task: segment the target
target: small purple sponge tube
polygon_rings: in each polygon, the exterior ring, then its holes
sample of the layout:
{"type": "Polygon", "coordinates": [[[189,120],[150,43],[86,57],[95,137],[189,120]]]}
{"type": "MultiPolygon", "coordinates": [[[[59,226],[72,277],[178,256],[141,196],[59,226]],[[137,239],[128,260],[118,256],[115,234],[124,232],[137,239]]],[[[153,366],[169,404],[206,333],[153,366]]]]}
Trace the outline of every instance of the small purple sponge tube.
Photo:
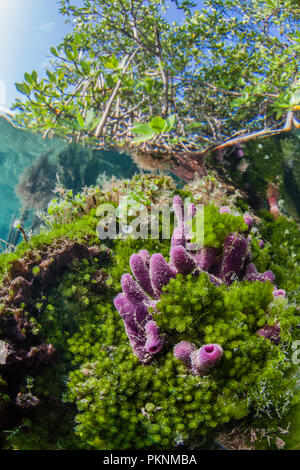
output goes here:
{"type": "Polygon", "coordinates": [[[197,254],[196,253],[193,257],[197,264],[199,268],[205,271],[208,271],[215,263],[217,258],[217,254],[218,250],[216,248],[207,246],[200,249],[197,254]]]}
{"type": "Polygon", "coordinates": [[[278,297],[280,296],[285,297],[286,295],[286,293],[284,289],[274,289],[273,293],[274,297],[278,297]]]}
{"type": "Polygon", "coordinates": [[[254,281],[258,280],[259,281],[264,282],[268,281],[273,282],[275,278],[274,273],[270,270],[269,270],[264,273],[259,273],[253,263],[252,263],[248,265],[246,269],[245,280],[254,281]]]}
{"type": "MultiPolygon", "coordinates": [[[[151,322],[151,317],[146,306],[142,302],[135,305],[130,302],[124,293],[120,293],[114,300],[114,304],[123,320],[125,328],[133,353],[138,357],[141,362],[147,362],[150,358],[149,353],[146,348],[147,335],[146,331],[146,327],[149,322],[151,322]]],[[[159,340],[158,336],[153,338],[152,342],[154,347],[154,339],[157,343],[156,348],[158,353],[159,340]]]]}
{"type": "Polygon", "coordinates": [[[245,223],[248,227],[250,229],[252,227],[253,223],[253,219],[250,214],[244,214],[243,218],[245,223]]]}
{"type": "Polygon", "coordinates": [[[197,268],[197,264],[196,263],[192,257],[186,250],[184,247],[180,246],[176,246],[171,248],[170,252],[170,256],[171,264],[175,266],[178,272],[184,274],[189,274],[197,268]]]}
{"type": "Polygon", "coordinates": [[[173,201],[173,206],[176,217],[177,218],[178,226],[183,226],[184,224],[184,207],[183,202],[180,196],[174,196],[173,201]]]}
{"type": "Polygon", "coordinates": [[[150,255],[147,250],[143,249],[144,250],[140,250],[139,253],[138,253],[143,260],[147,267],[149,267],[150,261],[150,255]]]}
{"type": "Polygon", "coordinates": [[[150,355],[156,354],[161,351],[162,347],[162,342],[160,336],[159,337],[160,330],[155,321],[151,320],[146,323],[145,327],[146,337],[145,349],[150,355]]]}
{"type": "MultiPolygon", "coordinates": [[[[125,294],[119,294],[114,300],[114,304],[119,313],[123,320],[125,328],[126,333],[129,339],[130,344],[134,353],[140,360],[144,360],[145,354],[143,348],[143,330],[141,326],[136,319],[135,310],[135,306],[129,302],[125,294]]],[[[144,311],[141,316],[141,311],[138,316],[144,318],[148,312],[145,306],[146,311],[144,311]]]]}
{"type": "Polygon", "coordinates": [[[194,203],[190,203],[188,207],[188,213],[189,219],[192,219],[196,214],[196,207],[194,203]]]}
{"type": "Polygon", "coordinates": [[[125,293],[128,299],[132,304],[136,305],[144,301],[149,302],[149,299],[138,284],[137,283],[130,274],[127,273],[122,276],[121,280],[121,284],[123,292],[125,293]]]}
{"type": "Polygon", "coordinates": [[[199,349],[195,351],[191,355],[191,360],[193,373],[196,375],[205,375],[210,372],[211,369],[218,364],[221,359],[223,355],[223,350],[221,346],[217,344],[208,344],[203,346],[199,349]]]}
{"type": "Polygon", "coordinates": [[[225,240],[223,252],[223,258],[220,272],[218,277],[224,280],[227,284],[231,284],[240,273],[244,265],[246,258],[248,254],[248,240],[241,234],[236,233],[232,233],[227,236],[225,240]]]}
{"type": "Polygon", "coordinates": [[[230,208],[227,206],[222,206],[221,208],[220,206],[219,213],[222,214],[230,214],[231,212],[230,208]]]}
{"type": "Polygon", "coordinates": [[[184,229],[181,225],[181,227],[178,227],[173,230],[171,241],[171,246],[185,246],[186,244],[186,238],[184,233],[184,229]]]}
{"type": "Polygon", "coordinates": [[[124,319],[126,316],[131,315],[134,310],[134,307],[132,303],[128,300],[127,296],[123,293],[119,293],[115,298],[114,300],[114,304],[121,317],[124,319]]]}
{"type": "Polygon", "coordinates": [[[162,292],[162,287],[168,284],[174,276],[174,274],[163,256],[163,255],[158,253],[153,255],[150,260],[150,276],[153,288],[159,297],[162,292]]]}
{"type": "Polygon", "coordinates": [[[178,359],[182,361],[188,369],[192,369],[191,358],[191,354],[197,349],[195,345],[187,341],[181,341],[181,342],[177,344],[174,348],[174,356],[178,359]]]}
{"type": "Polygon", "coordinates": [[[185,232],[184,219],[184,206],[182,200],[179,196],[175,196],[173,199],[173,207],[177,221],[177,226],[173,231],[172,237],[171,240],[171,246],[179,246],[177,245],[185,246],[186,242],[185,232]]]}
{"type": "Polygon", "coordinates": [[[144,261],[142,257],[138,254],[133,254],[130,259],[130,266],[133,273],[137,281],[144,291],[152,297],[155,297],[155,293],[152,286],[150,278],[149,270],[144,261]]]}
{"type": "Polygon", "coordinates": [[[280,329],[279,325],[275,325],[269,326],[270,325],[265,325],[265,326],[257,331],[257,333],[258,335],[270,340],[272,342],[276,345],[278,345],[280,342],[280,329]]]}

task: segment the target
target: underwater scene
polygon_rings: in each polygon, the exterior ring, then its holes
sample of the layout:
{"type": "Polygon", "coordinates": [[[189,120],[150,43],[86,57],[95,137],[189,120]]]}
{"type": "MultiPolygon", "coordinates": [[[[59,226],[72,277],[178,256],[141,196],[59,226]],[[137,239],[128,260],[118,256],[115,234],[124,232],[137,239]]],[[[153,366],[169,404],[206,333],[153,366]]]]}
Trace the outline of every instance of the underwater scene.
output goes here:
{"type": "Polygon", "coordinates": [[[299,67],[300,45],[300,10],[298,0],[203,0],[162,0],[0,0],[0,450],[194,451],[216,450],[300,450],[300,86],[299,67]]]}

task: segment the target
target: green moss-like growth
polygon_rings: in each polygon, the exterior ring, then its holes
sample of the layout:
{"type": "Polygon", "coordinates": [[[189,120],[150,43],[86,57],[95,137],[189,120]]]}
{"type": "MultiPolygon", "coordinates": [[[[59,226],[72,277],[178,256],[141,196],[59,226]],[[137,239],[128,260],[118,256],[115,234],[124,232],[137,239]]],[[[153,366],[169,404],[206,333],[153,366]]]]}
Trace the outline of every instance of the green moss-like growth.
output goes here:
{"type": "MultiPolygon", "coordinates": [[[[213,285],[205,273],[197,277],[179,275],[166,286],[157,306],[158,312],[155,316],[164,337],[164,348],[149,365],[141,365],[133,354],[121,319],[113,304],[113,299],[120,290],[121,275],[129,271],[129,257],[141,249],[147,249],[150,254],[160,252],[168,260],[169,240],[144,240],[128,238],[121,240],[108,241],[112,256],[104,262],[91,258],[76,260],[68,264],[58,277],[56,282],[33,299],[32,315],[41,341],[53,344],[57,353],[55,363],[38,370],[26,370],[20,380],[20,392],[27,393],[28,374],[34,378],[29,393],[41,400],[39,405],[20,420],[13,429],[6,429],[6,447],[17,449],[109,449],[144,448],[171,449],[182,443],[189,445],[203,435],[213,434],[220,428],[245,418],[254,426],[258,423],[268,429],[276,429],[296,401],[294,367],[290,360],[293,340],[297,337],[295,326],[299,321],[294,305],[282,298],[273,299],[271,282],[235,282],[229,287],[213,285]],[[220,364],[211,374],[203,377],[193,375],[173,356],[173,346],[184,339],[199,345],[218,342],[223,347],[224,355],[220,364]],[[279,346],[255,334],[262,326],[279,323],[281,340],[279,346]]],[[[94,200],[81,201],[82,209],[76,214],[73,210],[81,196],[69,203],[72,207],[64,220],[59,221],[60,214],[55,212],[48,219],[49,229],[19,246],[15,253],[0,257],[2,272],[8,274],[12,260],[21,259],[38,250],[55,248],[55,241],[63,236],[90,246],[100,244],[95,231],[97,223],[96,207],[105,197],[108,202],[119,203],[120,187],[110,189],[110,194],[94,200]]],[[[279,277],[279,287],[296,289],[292,281],[281,282],[291,271],[294,258],[290,242],[283,252],[276,250],[280,245],[280,229],[290,222],[265,218],[259,230],[271,242],[261,249],[253,236],[253,251],[256,265],[260,271],[272,268],[279,277]]],[[[205,209],[205,244],[221,249],[225,238],[229,232],[246,230],[243,218],[230,215],[220,215],[216,207],[208,205],[205,209]]],[[[33,259],[32,274],[37,278],[41,272],[38,259],[33,259]]],[[[162,180],[157,184],[161,190],[168,187],[168,197],[175,189],[162,180]]],[[[289,241],[296,243],[297,237],[292,227],[289,241]]],[[[153,183],[153,179],[145,178],[144,187],[153,183]]],[[[192,194],[186,190],[182,195],[193,198],[192,194]]],[[[17,397],[10,395],[11,402],[17,397]]],[[[156,198],[155,189],[151,197],[156,198]]]]}
{"type": "Polygon", "coordinates": [[[82,438],[97,448],[119,449],[141,447],[171,448],[180,442],[188,442],[196,435],[203,434],[233,419],[240,419],[254,411],[266,425],[272,425],[284,415],[293,401],[294,382],[289,375],[292,371],[291,364],[286,361],[292,337],[289,330],[297,321],[292,307],[288,307],[282,299],[272,303],[272,285],[260,282],[235,284],[228,291],[211,285],[205,274],[197,278],[179,276],[168,285],[157,306],[160,313],[155,318],[169,339],[162,353],[149,366],[141,366],[133,355],[127,342],[115,345],[112,349],[103,347],[85,367],[85,374],[79,371],[71,373],[70,387],[71,395],[81,412],[77,418],[79,424],[77,430],[82,438]],[[216,342],[223,345],[224,355],[222,363],[211,376],[201,377],[192,375],[173,355],[172,349],[178,340],[190,340],[197,344],[216,342]],[[282,333],[282,347],[276,346],[269,341],[256,335],[256,330],[267,322],[272,325],[277,317],[281,319],[282,333]]]}
{"type": "Polygon", "coordinates": [[[246,231],[248,228],[244,221],[242,216],[237,216],[229,214],[220,214],[219,209],[215,206],[209,205],[204,207],[204,246],[210,246],[218,248],[222,247],[226,236],[230,233],[241,231],[246,231]]]}
{"type": "Polygon", "coordinates": [[[286,290],[290,300],[295,301],[299,304],[300,298],[299,288],[300,280],[300,234],[298,226],[294,221],[283,216],[274,219],[273,216],[266,211],[260,211],[261,223],[259,226],[259,232],[265,241],[265,245],[263,249],[260,248],[256,239],[253,239],[252,250],[254,261],[258,269],[262,271],[270,269],[275,273],[275,281],[278,286],[286,290]]]}

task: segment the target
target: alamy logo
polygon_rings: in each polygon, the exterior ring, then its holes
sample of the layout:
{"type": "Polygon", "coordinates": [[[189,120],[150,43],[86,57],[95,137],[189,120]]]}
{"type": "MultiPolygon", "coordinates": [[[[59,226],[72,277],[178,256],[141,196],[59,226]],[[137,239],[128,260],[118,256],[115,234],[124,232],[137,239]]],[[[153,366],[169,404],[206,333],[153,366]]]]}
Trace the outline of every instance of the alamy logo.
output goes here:
{"type": "Polygon", "coordinates": [[[0,105],[5,105],[6,103],[6,87],[4,82],[0,80],[0,105]]]}
{"type": "Polygon", "coordinates": [[[101,240],[110,239],[123,238],[128,236],[138,239],[170,239],[172,237],[180,240],[183,236],[188,243],[187,248],[193,250],[201,248],[204,242],[204,206],[201,204],[194,206],[194,210],[191,214],[190,205],[187,201],[184,205],[183,217],[171,234],[171,214],[172,210],[170,204],[161,204],[157,205],[153,204],[150,207],[140,203],[132,204],[126,195],[120,200],[117,208],[113,205],[108,203],[98,206],[96,214],[100,219],[97,228],[97,235],[101,240]]]}

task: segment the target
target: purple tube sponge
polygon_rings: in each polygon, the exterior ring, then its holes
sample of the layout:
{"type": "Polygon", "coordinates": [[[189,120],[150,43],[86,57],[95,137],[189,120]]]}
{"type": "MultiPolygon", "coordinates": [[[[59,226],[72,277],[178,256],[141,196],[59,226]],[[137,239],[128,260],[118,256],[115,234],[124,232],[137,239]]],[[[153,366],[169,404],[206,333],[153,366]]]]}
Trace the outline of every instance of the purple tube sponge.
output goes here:
{"type": "Polygon", "coordinates": [[[147,250],[143,249],[144,250],[140,250],[139,253],[138,253],[143,260],[147,267],[149,267],[150,263],[150,255],[147,250]]]}
{"type": "Polygon", "coordinates": [[[207,271],[216,263],[218,250],[216,248],[207,246],[199,250],[193,257],[198,266],[201,270],[207,271]]]}
{"type": "Polygon", "coordinates": [[[251,215],[249,214],[244,214],[243,217],[245,223],[248,227],[250,229],[252,227],[253,223],[253,219],[251,215]]]}
{"type": "Polygon", "coordinates": [[[159,297],[162,292],[162,287],[168,284],[170,280],[175,276],[165,259],[161,254],[154,254],[150,260],[150,276],[153,288],[159,297]]]}
{"type": "Polygon", "coordinates": [[[156,354],[161,351],[162,347],[162,341],[160,337],[160,330],[155,321],[152,320],[147,322],[145,326],[146,338],[145,349],[148,353],[152,355],[156,354]]]}
{"type": "Polygon", "coordinates": [[[227,206],[223,206],[219,209],[219,213],[222,214],[230,214],[231,212],[230,208],[227,206]]]}
{"type": "Polygon", "coordinates": [[[148,362],[150,358],[149,353],[146,348],[147,336],[146,329],[146,325],[150,322],[152,318],[148,311],[147,307],[142,302],[134,305],[130,302],[125,293],[120,293],[114,300],[114,304],[116,308],[123,320],[125,328],[133,353],[138,357],[141,362],[148,362]]]}
{"type": "Polygon", "coordinates": [[[186,238],[184,232],[184,228],[182,227],[178,227],[174,229],[173,232],[171,240],[171,246],[185,246],[186,244],[186,238]]]}
{"type": "Polygon", "coordinates": [[[170,251],[170,258],[172,265],[174,265],[179,273],[185,274],[185,275],[189,274],[197,268],[197,265],[192,256],[188,253],[184,247],[180,246],[175,246],[177,247],[172,247],[170,251]]]}
{"type": "Polygon", "coordinates": [[[116,296],[114,300],[114,304],[117,310],[122,318],[126,317],[127,315],[131,315],[134,310],[134,305],[129,301],[127,297],[124,293],[121,293],[116,296]]]}
{"type": "Polygon", "coordinates": [[[278,297],[280,296],[285,297],[286,295],[286,294],[285,290],[281,289],[274,289],[273,293],[274,297],[278,297]]]}
{"type": "Polygon", "coordinates": [[[152,317],[150,313],[149,315],[148,308],[145,304],[141,303],[135,307],[134,316],[135,321],[138,325],[139,330],[140,329],[144,328],[145,323],[151,319],[152,317]]]}
{"type": "Polygon", "coordinates": [[[135,305],[144,301],[149,302],[149,299],[141,288],[133,278],[130,274],[124,274],[121,279],[121,284],[123,292],[125,293],[128,299],[131,303],[135,305]]]}
{"type": "Polygon", "coordinates": [[[259,273],[253,263],[250,263],[246,268],[246,273],[244,279],[245,280],[251,281],[255,281],[257,280],[263,282],[269,281],[272,282],[274,281],[275,277],[272,271],[270,270],[269,270],[264,273],[259,273]]]}
{"type": "Polygon", "coordinates": [[[196,207],[194,203],[190,203],[192,204],[189,204],[188,209],[188,214],[189,218],[193,218],[196,214],[196,207]]]}
{"type": "MultiPolygon", "coordinates": [[[[206,246],[199,249],[194,245],[189,245],[190,238],[189,227],[185,226],[183,202],[179,196],[174,196],[173,204],[177,225],[172,236],[170,254],[170,263],[159,253],[150,256],[147,250],[142,250],[137,254],[133,254],[130,259],[130,266],[135,279],[129,274],[123,274],[121,282],[123,292],[116,297],[114,301],[115,306],[124,322],[126,332],[134,354],[144,363],[148,362],[152,355],[162,350],[163,340],[159,333],[159,329],[152,317],[153,308],[158,315],[156,305],[164,287],[179,273],[186,275],[191,273],[197,277],[202,271],[207,274],[211,282],[218,286],[225,282],[228,286],[235,280],[262,281],[274,281],[274,275],[271,270],[261,274],[251,262],[251,254],[249,248],[251,240],[240,233],[231,233],[226,237],[222,253],[218,248],[206,246]]],[[[209,344],[197,349],[195,345],[186,341],[182,341],[174,347],[174,355],[179,359],[195,374],[201,375],[206,373],[221,359],[223,352],[222,347],[217,344],[209,344]]],[[[277,345],[280,329],[266,326],[258,331],[259,335],[268,338],[277,345]]],[[[190,221],[196,214],[196,208],[194,204],[190,204],[188,210],[190,221]]],[[[250,229],[252,223],[252,217],[246,213],[243,218],[250,229]]],[[[286,295],[283,290],[274,288],[274,297],[286,295]]],[[[221,214],[230,213],[229,207],[223,206],[220,210],[221,214]]]]}
{"type": "Polygon", "coordinates": [[[155,293],[152,286],[150,278],[149,270],[144,261],[141,255],[137,254],[133,254],[130,259],[130,266],[133,273],[137,281],[144,291],[152,297],[155,297],[155,293]]]}
{"type": "Polygon", "coordinates": [[[257,333],[258,335],[270,340],[272,342],[276,345],[278,345],[279,344],[281,339],[279,335],[280,335],[280,329],[279,325],[275,325],[269,326],[270,325],[265,325],[265,326],[257,331],[257,333]]]}
{"type": "Polygon", "coordinates": [[[182,200],[179,196],[175,196],[173,199],[173,207],[176,219],[177,219],[177,226],[173,231],[172,237],[171,240],[171,246],[179,246],[177,245],[185,246],[186,244],[185,230],[184,221],[184,206],[182,200]]]}
{"type": "Polygon", "coordinates": [[[184,224],[184,207],[183,202],[180,196],[174,196],[173,201],[173,208],[175,213],[176,219],[177,217],[178,226],[183,226],[184,224]]]}
{"type": "Polygon", "coordinates": [[[217,344],[207,344],[198,349],[191,354],[191,360],[193,373],[196,375],[204,375],[208,374],[211,370],[213,368],[218,364],[221,359],[223,355],[223,350],[221,346],[217,344]]]}
{"type": "Polygon", "coordinates": [[[142,323],[145,319],[148,314],[146,307],[141,303],[139,306],[138,319],[136,313],[137,308],[130,302],[124,293],[120,293],[114,300],[114,304],[117,310],[122,318],[124,323],[125,329],[127,335],[134,354],[143,362],[146,358],[144,348],[144,329],[142,323]],[[143,313],[141,310],[144,308],[143,313]]]}
{"type": "Polygon", "coordinates": [[[178,359],[182,361],[188,369],[192,369],[191,358],[191,354],[197,349],[195,345],[187,341],[181,341],[181,342],[177,344],[174,348],[174,356],[178,359]]]}
{"type": "Polygon", "coordinates": [[[245,261],[248,255],[248,247],[249,243],[247,239],[241,234],[237,233],[232,233],[227,236],[225,240],[223,252],[223,257],[220,272],[218,277],[224,280],[227,284],[231,284],[236,278],[239,278],[240,273],[244,266],[245,261]]]}

